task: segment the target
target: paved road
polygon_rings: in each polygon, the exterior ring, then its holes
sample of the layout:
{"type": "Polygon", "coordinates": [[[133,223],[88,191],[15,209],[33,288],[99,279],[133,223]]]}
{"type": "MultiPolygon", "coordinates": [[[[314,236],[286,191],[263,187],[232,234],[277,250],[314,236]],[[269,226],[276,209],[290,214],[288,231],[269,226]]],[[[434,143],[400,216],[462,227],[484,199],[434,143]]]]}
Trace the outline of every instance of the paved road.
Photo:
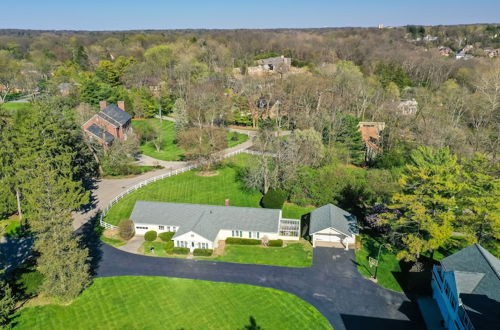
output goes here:
{"type": "Polygon", "coordinates": [[[315,248],[313,266],[309,268],[294,268],[180,259],[150,257],[124,252],[102,243],[102,256],[96,272],[98,277],[133,275],[138,276],[163,276],[248,284],[279,289],[296,295],[316,307],[331,323],[335,330],[352,329],[422,329],[424,326],[416,303],[411,302],[405,295],[383,289],[374,283],[362,277],[356,270],[354,252],[340,249],[328,248],[315,248]]]}

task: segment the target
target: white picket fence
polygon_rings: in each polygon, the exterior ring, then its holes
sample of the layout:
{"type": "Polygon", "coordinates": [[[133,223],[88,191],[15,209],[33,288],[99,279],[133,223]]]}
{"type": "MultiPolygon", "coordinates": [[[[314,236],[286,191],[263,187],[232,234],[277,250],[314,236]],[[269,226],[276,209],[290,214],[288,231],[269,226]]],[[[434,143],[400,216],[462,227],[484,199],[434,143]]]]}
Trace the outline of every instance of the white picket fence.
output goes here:
{"type": "MultiPolygon", "coordinates": [[[[107,229],[113,229],[118,227],[108,223],[104,221],[104,218],[111,207],[120,200],[127,195],[132,192],[146,185],[156,181],[189,171],[200,166],[197,164],[193,164],[179,169],[173,170],[167,173],[153,177],[149,179],[143,181],[135,185],[123,192],[117,196],[109,203],[106,206],[102,211],[100,217],[100,225],[107,229]]],[[[240,149],[235,151],[225,154],[221,156],[220,160],[231,157],[235,155],[244,152],[248,151],[245,149],[240,149]]]]}

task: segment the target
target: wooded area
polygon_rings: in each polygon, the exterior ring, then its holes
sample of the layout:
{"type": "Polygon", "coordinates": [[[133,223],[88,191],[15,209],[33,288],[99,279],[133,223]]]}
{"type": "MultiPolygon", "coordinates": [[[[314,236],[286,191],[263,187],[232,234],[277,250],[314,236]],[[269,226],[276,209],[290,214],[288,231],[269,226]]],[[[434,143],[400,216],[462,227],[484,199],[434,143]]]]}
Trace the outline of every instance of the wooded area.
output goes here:
{"type": "Polygon", "coordinates": [[[500,47],[500,25],[470,25],[377,29],[217,30],[92,32],[1,30],[0,38],[0,220],[16,214],[36,237],[35,249],[39,254],[37,269],[45,276],[42,291],[64,300],[76,296],[88,283],[87,250],[81,247],[71,227],[71,212],[88,203],[89,188],[93,180],[103,175],[123,175],[139,173],[135,161],[141,143],[148,140],[158,152],[165,142],[159,128],[144,124],[124,141],[116,141],[106,148],[84,135],[81,125],[98,112],[101,100],[113,104],[124,101],[125,109],[135,120],[154,117],[160,113],[175,119],[175,143],[185,150],[184,160],[203,162],[205,171],[209,171],[217,160],[216,153],[227,147],[226,128],[231,125],[258,130],[254,147],[258,153],[240,175],[249,189],[284,192],[288,201],[303,206],[317,206],[333,203],[357,215],[366,230],[390,243],[402,259],[415,262],[425,253],[433,253],[457,232],[470,242],[481,242],[498,255],[500,235],[500,191],[498,157],[500,137],[500,57],[487,55],[487,49],[500,47]],[[359,129],[360,122],[385,123],[379,139],[373,140],[374,156],[367,156],[367,143],[359,129]],[[291,67],[280,66],[258,75],[251,73],[258,60],[282,56],[291,59],[291,67]],[[468,45],[473,45],[472,58],[465,60],[440,54],[439,47],[444,45],[457,53],[468,45]],[[25,96],[31,102],[18,109],[5,102],[25,96]],[[291,131],[290,135],[277,137],[276,131],[291,131]]]}

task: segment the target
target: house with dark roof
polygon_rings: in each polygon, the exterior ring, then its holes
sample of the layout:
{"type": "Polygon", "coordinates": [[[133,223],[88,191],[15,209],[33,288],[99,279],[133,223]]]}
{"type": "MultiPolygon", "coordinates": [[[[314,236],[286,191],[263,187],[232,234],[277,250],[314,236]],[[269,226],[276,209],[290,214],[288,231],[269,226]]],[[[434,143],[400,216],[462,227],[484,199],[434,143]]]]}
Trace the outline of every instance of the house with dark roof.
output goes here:
{"type": "Polygon", "coordinates": [[[125,111],[125,106],[124,101],[118,101],[117,105],[113,104],[107,105],[107,101],[102,101],[99,103],[100,107],[100,112],[96,114],[81,126],[89,137],[96,140],[104,146],[108,146],[112,144],[114,140],[126,140],[130,127],[132,116],[125,111]]]}
{"type": "Polygon", "coordinates": [[[147,231],[168,232],[175,232],[173,239],[175,247],[183,247],[188,248],[192,251],[197,248],[203,248],[214,249],[218,247],[219,243],[229,237],[234,237],[254,239],[261,239],[265,237],[271,239],[298,240],[300,235],[300,220],[282,218],[280,209],[272,209],[241,207],[215,205],[210,205],[145,201],[137,201],[131,214],[130,219],[134,222],[136,235],[144,235],[147,231]]]}
{"type": "Polygon", "coordinates": [[[314,247],[319,246],[325,246],[342,247],[346,249],[355,245],[358,232],[357,220],[355,216],[344,210],[332,204],[328,204],[312,211],[308,217],[307,224],[306,224],[308,232],[314,247]]]}
{"type": "Polygon", "coordinates": [[[500,327],[500,260],[478,244],[474,244],[441,260],[440,265],[433,268],[432,283],[433,297],[437,302],[442,318],[442,325],[448,329],[494,329],[500,327]]]}

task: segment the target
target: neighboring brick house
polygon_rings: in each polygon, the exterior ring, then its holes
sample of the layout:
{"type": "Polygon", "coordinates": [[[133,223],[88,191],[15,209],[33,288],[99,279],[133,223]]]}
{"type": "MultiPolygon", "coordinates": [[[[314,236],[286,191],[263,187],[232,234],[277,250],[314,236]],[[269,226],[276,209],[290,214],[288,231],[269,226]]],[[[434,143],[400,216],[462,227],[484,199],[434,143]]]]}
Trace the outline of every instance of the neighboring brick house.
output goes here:
{"type": "Polygon", "coordinates": [[[104,146],[108,146],[112,144],[115,139],[122,140],[126,140],[128,131],[129,131],[132,116],[125,111],[124,101],[118,101],[117,105],[112,104],[107,105],[106,101],[102,101],[99,103],[100,107],[100,112],[96,114],[84,124],[82,126],[86,134],[90,137],[97,140],[101,144],[104,146]]]}
{"type": "Polygon", "coordinates": [[[381,133],[385,128],[385,122],[359,122],[358,128],[362,136],[363,141],[365,145],[366,152],[365,159],[368,161],[374,158],[381,150],[380,143],[381,133]]]}

